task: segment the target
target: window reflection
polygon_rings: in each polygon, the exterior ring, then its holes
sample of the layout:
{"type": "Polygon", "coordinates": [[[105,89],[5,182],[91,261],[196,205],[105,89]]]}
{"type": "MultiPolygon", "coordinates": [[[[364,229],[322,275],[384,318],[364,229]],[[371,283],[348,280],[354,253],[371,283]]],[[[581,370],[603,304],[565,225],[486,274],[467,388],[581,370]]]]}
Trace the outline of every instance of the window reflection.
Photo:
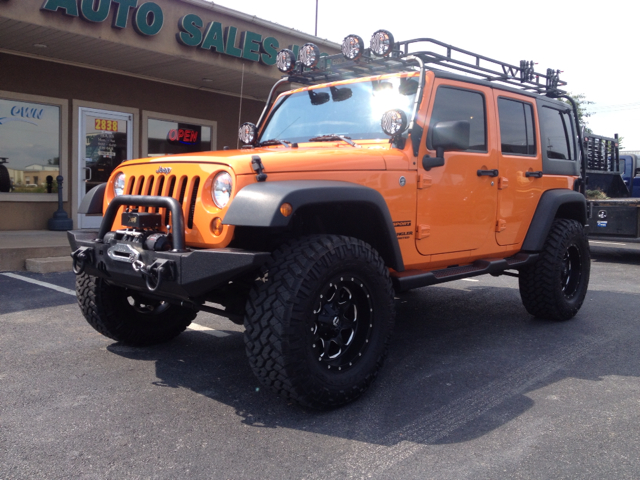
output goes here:
{"type": "Polygon", "coordinates": [[[55,179],[60,173],[60,107],[36,103],[4,99],[0,99],[0,192],[25,193],[57,193],[57,184],[55,179]]]}

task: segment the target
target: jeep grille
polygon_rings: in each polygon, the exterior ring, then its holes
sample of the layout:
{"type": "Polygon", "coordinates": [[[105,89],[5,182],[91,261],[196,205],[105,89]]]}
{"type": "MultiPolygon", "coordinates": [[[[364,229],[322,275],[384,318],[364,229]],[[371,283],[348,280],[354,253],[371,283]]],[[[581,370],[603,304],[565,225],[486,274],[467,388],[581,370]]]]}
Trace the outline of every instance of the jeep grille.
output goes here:
{"type": "MultiPolygon", "coordinates": [[[[125,194],[132,195],[169,196],[177,200],[182,206],[187,228],[192,229],[194,220],[196,202],[198,197],[200,181],[200,176],[188,177],[185,175],[164,175],[146,175],[132,176],[128,179],[125,194]]],[[[169,223],[169,211],[163,208],[151,207],[140,207],[140,211],[145,212],[164,213],[165,225],[169,223]]]]}

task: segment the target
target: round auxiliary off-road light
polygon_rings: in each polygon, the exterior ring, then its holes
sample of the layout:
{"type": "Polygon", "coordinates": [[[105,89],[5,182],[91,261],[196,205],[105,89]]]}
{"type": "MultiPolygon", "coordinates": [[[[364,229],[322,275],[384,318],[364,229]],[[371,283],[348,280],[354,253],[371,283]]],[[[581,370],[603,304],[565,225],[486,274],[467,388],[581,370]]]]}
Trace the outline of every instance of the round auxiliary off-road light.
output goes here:
{"type": "Polygon", "coordinates": [[[393,137],[400,134],[404,132],[407,127],[407,118],[405,113],[401,110],[389,110],[383,114],[381,122],[381,126],[384,132],[388,135],[393,137]]]}
{"type": "Polygon", "coordinates": [[[256,138],[257,128],[255,124],[249,122],[245,122],[240,128],[238,133],[240,141],[247,145],[255,143],[256,138]]]}
{"type": "Polygon", "coordinates": [[[344,57],[349,60],[356,61],[361,57],[364,50],[364,41],[360,36],[356,35],[349,35],[343,39],[341,50],[344,57]]]}
{"type": "Polygon", "coordinates": [[[320,56],[320,50],[315,44],[311,43],[306,43],[300,48],[299,55],[299,60],[305,67],[312,68],[316,66],[319,60],[320,56]]]}
{"type": "Polygon", "coordinates": [[[287,49],[283,49],[277,54],[276,61],[277,68],[284,73],[288,73],[292,72],[295,68],[296,58],[295,60],[295,55],[292,50],[287,49]]]}
{"type": "Polygon", "coordinates": [[[386,56],[393,50],[394,44],[394,37],[389,31],[385,30],[378,30],[372,35],[370,45],[371,50],[375,55],[380,56],[386,56]]]}

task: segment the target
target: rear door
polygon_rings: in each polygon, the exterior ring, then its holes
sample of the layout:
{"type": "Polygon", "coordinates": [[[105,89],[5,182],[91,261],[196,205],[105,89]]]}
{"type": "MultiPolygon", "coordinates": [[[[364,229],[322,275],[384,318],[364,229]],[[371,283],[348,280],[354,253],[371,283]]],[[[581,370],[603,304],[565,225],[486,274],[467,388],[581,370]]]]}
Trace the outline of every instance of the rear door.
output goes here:
{"type": "Polygon", "coordinates": [[[535,101],[528,97],[496,90],[495,95],[495,107],[498,114],[499,136],[499,175],[497,179],[498,199],[498,207],[495,239],[499,245],[517,244],[523,241],[542,192],[542,159],[536,119],[537,115],[535,101]]]}

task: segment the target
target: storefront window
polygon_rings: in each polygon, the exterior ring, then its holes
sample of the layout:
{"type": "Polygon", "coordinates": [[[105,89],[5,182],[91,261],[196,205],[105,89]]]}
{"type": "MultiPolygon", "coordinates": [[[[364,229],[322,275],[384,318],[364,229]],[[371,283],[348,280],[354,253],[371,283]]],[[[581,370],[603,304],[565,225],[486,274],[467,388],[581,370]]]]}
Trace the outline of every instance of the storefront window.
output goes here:
{"type": "Polygon", "coordinates": [[[57,193],[56,177],[60,174],[60,107],[56,106],[0,98],[0,193],[57,193]]]}
{"type": "Polygon", "coordinates": [[[148,118],[148,156],[154,156],[187,153],[211,150],[211,127],[208,126],[148,118]]]}

